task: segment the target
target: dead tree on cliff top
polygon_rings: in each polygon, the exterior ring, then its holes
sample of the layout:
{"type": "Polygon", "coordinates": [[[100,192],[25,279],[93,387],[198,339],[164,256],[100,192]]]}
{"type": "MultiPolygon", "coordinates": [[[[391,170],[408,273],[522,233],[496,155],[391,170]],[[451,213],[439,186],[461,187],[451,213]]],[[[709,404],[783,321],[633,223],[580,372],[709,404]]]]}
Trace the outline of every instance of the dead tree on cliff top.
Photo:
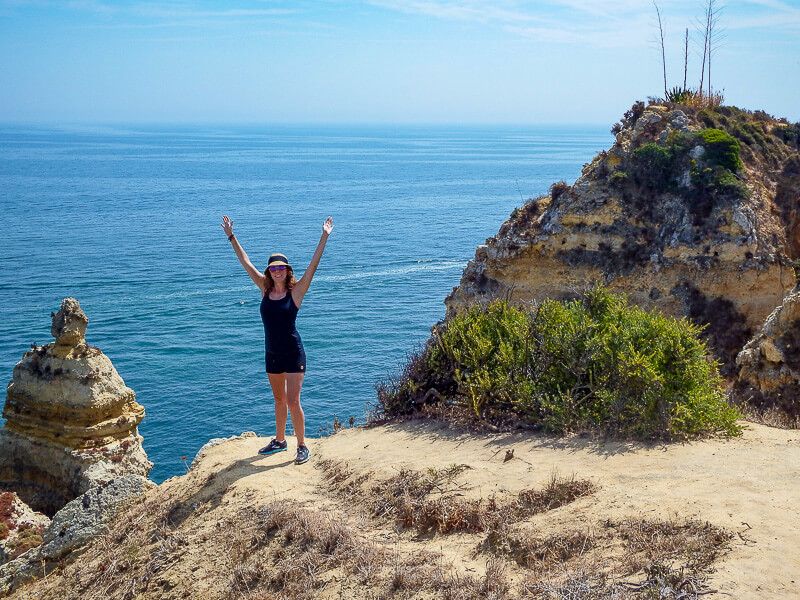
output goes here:
{"type": "Polygon", "coordinates": [[[718,29],[718,18],[722,8],[715,0],[707,0],[704,16],[702,20],[697,22],[698,28],[703,34],[703,49],[699,90],[700,94],[703,94],[706,63],[708,63],[708,97],[710,98],[712,94],[711,73],[711,62],[713,51],[717,50],[722,38],[721,34],[718,29]]]}
{"type": "Polygon", "coordinates": [[[688,51],[689,31],[687,27],[685,30],[685,36],[684,59],[684,71],[683,90],[687,90],[687,82],[688,60],[688,51]]]}
{"type": "Polygon", "coordinates": [[[658,22],[659,29],[661,50],[662,58],[662,67],[663,73],[664,87],[665,99],[668,95],[667,84],[666,67],[665,58],[665,54],[664,35],[661,17],[660,10],[655,0],[653,0],[653,5],[656,10],[658,22]]]}

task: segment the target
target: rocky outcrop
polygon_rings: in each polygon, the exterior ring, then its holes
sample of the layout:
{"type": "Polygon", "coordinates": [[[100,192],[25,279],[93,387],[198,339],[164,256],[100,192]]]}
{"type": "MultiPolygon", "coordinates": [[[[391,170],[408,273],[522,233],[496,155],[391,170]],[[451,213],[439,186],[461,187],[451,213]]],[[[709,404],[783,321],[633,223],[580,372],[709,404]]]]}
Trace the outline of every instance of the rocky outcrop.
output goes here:
{"type": "Polygon", "coordinates": [[[50,524],[50,520],[47,516],[34,511],[13,492],[2,492],[0,496],[0,565],[12,560],[34,546],[39,545],[42,541],[42,535],[46,527],[50,524]]]}
{"type": "Polygon", "coordinates": [[[56,342],[41,347],[33,346],[14,368],[3,413],[6,423],[0,434],[0,488],[13,490],[34,509],[52,515],[69,501],[95,487],[122,475],[133,474],[146,476],[152,466],[143,449],[137,427],[144,415],[144,408],[136,402],[134,391],[126,386],[109,359],[97,348],[86,344],[85,335],[88,319],[74,298],[66,298],[58,312],[52,315],[52,332],[56,342]]]}
{"type": "Polygon", "coordinates": [[[38,545],[6,564],[0,566],[0,594],[6,594],[22,583],[47,573],[54,564],[105,531],[106,525],[126,503],[136,498],[155,487],[154,483],[139,475],[125,475],[92,488],[59,510],[47,527],[42,529],[38,545]]]}
{"type": "Polygon", "coordinates": [[[520,302],[550,298],[564,299],[597,282],[627,294],[632,301],[642,306],[710,325],[706,331],[713,348],[732,374],[735,354],[796,282],[793,261],[800,257],[800,219],[797,208],[800,197],[800,169],[796,125],[728,107],[701,111],[684,107],[637,103],[614,130],[617,138],[611,149],[596,156],[573,185],[555,184],[549,196],[534,200],[514,211],[497,235],[479,247],[464,271],[460,284],[446,300],[449,314],[470,303],[502,296],[520,302]]]}
{"type": "Polygon", "coordinates": [[[740,369],[733,397],[749,412],[761,415],[772,413],[771,420],[783,421],[788,425],[800,423],[800,290],[786,296],[782,304],[769,315],[759,333],[748,342],[737,356],[736,363],[740,369]]]}

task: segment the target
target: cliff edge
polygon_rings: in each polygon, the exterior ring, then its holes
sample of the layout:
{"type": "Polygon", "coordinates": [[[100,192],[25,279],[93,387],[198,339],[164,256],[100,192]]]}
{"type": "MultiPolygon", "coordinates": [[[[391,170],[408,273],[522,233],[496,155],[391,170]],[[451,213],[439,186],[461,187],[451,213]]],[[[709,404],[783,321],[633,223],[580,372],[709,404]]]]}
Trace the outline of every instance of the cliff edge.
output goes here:
{"type": "Polygon", "coordinates": [[[800,570],[800,536],[792,508],[799,503],[800,473],[786,466],[800,462],[800,432],[751,425],[741,438],[667,446],[593,441],[581,437],[559,438],[526,433],[478,434],[438,423],[414,421],[366,429],[350,429],[310,442],[312,461],[296,466],[286,455],[258,456],[267,439],[245,435],[205,449],[186,475],[169,480],[133,500],[100,536],[45,577],[18,588],[11,598],[40,600],[226,598],[617,598],[694,598],[707,597],[788,598],[795,592],[800,570]]]}

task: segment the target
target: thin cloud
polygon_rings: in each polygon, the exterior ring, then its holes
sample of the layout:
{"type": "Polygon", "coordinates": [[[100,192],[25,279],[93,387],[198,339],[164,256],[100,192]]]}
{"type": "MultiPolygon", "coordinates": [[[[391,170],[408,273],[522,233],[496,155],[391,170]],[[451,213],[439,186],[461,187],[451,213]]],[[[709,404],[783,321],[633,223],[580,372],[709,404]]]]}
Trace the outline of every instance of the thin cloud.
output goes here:
{"type": "Polygon", "coordinates": [[[212,9],[204,8],[196,3],[174,2],[139,2],[126,5],[98,0],[70,0],[66,2],[56,2],[44,0],[4,0],[0,6],[7,8],[22,8],[26,7],[64,9],[100,15],[113,15],[157,19],[194,20],[199,19],[229,19],[285,16],[298,14],[298,9],[278,7],[257,8],[234,5],[223,9],[212,9]]]}
{"type": "MultiPolygon", "coordinates": [[[[416,14],[447,20],[469,21],[497,27],[502,30],[525,38],[565,44],[579,43],[599,47],[618,47],[641,44],[641,28],[652,29],[652,23],[646,22],[652,11],[652,6],[639,0],[547,0],[527,9],[522,8],[525,3],[512,1],[494,2],[474,0],[365,0],[369,5],[407,14],[416,14]]],[[[745,0],[752,6],[763,9],[762,13],[746,17],[726,6],[725,29],[738,30],[773,28],[794,30],[800,26],[800,10],[778,0],[745,0]]],[[[661,3],[667,29],[681,31],[696,18],[701,7],[696,0],[666,0],[661,3]]]]}

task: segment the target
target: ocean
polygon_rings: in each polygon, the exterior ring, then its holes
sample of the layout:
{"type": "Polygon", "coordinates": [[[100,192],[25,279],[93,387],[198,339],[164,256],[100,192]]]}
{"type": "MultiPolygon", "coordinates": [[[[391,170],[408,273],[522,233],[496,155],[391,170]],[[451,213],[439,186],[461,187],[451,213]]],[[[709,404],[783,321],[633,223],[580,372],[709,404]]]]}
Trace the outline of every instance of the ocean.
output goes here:
{"type": "Polygon", "coordinates": [[[323,221],[330,214],[336,226],[296,321],[309,359],[302,397],[309,437],[325,434],[336,419],[361,423],[375,399],[375,384],[396,372],[428,336],[432,325],[444,317],[444,298],[457,285],[467,260],[524,199],[544,194],[555,180],[574,181],[584,164],[613,141],[607,127],[283,126],[170,126],[29,127],[0,125],[0,199],[5,237],[0,252],[0,370],[10,382],[13,367],[32,343],[50,343],[50,314],[65,296],[75,296],[90,319],[86,341],[101,348],[147,410],[140,429],[156,483],[185,471],[185,464],[208,439],[253,430],[265,436],[274,434],[273,402],[264,368],[264,335],[259,313],[260,294],[238,262],[220,226],[223,213],[234,219],[234,231],[255,265],[263,270],[270,252],[285,252],[300,277],[318,242],[323,221]]]}

